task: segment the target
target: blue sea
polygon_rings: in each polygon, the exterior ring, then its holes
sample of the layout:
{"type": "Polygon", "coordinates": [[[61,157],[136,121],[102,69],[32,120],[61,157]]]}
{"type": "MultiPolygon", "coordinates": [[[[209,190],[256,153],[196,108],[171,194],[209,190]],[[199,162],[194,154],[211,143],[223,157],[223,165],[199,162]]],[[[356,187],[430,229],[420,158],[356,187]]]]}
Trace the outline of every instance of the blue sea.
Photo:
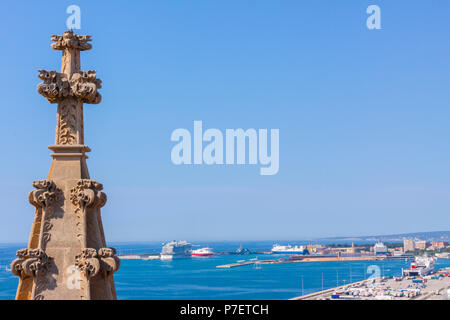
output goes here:
{"type": "MultiPolygon", "coordinates": [[[[377,265],[381,275],[392,276],[401,274],[401,269],[409,266],[409,262],[405,261],[318,262],[263,265],[259,269],[252,266],[246,266],[228,269],[220,269],[215,266],[255,258],[260,260],[286,257],[281,255],[217,255],[213,257],[197,258],[170,261],[150,260],[122,260],[120,269],[115,273],[115,280],[118,298],[123,300],[138,299],[280,299],[288,299],[301,295],[333,287],[351,282],[362,280],[371,276],[373,268],[368,266],[377,265]]],[[[14,299],[18,278],[5,269],[15,257],[16,250],[26,246],[17,244],[15,245],[0,245],[0,300],[14,299]]],[[[240,245],[253,251],[268,250],[272,247],[273,241],[253,242],[202,242],[195,243],[198,247],[209,246],[216,251],[235,251],[240,245]]],[[[109,244],[117,249],[119,254],[146,253],[159,252],[161,248],[161,243],[157,242],[149,243],[125,243],[109,244]]],[[[436,264],[437,268],[450,267],[450,259],[439,259],[436,264]]],[[[291,244],[302,244],[300,241],[291,244]]]]}

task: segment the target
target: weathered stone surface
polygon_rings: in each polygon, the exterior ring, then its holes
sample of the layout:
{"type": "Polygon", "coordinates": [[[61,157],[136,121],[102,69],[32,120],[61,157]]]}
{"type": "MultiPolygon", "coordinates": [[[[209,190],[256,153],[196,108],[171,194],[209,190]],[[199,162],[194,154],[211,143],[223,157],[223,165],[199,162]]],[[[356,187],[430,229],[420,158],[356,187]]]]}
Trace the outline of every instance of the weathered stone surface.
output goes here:
{"type": "Polygon", "coordinates": [[[39,93],[45,97],[50,103],[58,103],[69,97],[77,99],[83,103],[96,104],[100,103],[101,99],[101,95],[97,90],[101,88],[101,80],[96,78],[96,70],[90,70],[86,72],[80,71],[70,75],[70,78],[65,74],[54,71],[39,70],[39,75],[38,76],[43,82],[39,84],[37,88],[39,93]]]}
{"type": "Polygon", "coordinates": [[[95,71],[80,71],[80,51],[91,49],[90,36],[75,35],[72,31],[67,31],[61,36],[52,36],[52,49],[63,51],[61,72],[39,70],[39,78],[44,81],[38,85],[38,92],[50,102],[58,104],[55,144],[48,147],[53,151],[51,167],[47,179],[34,181],[33,186],[37,189],[29,192],[29,201],[35,208],[35,216],[27,248],[19,250],[16,258],[11,265],[12,272],[20,278],[16,298],[20,300],[65,299],[116,299],[113,275],[120,265],[115,249],[106,246],[100,210],[106,203],[106,195],[102,192],[103,186],[90,178],[86,163],[86,153],[91,150],[84,144],[83,113],[83,103],[98,104],[102,99],[98,91],[101,87],[101,80],[97,79],[95,71]]]}

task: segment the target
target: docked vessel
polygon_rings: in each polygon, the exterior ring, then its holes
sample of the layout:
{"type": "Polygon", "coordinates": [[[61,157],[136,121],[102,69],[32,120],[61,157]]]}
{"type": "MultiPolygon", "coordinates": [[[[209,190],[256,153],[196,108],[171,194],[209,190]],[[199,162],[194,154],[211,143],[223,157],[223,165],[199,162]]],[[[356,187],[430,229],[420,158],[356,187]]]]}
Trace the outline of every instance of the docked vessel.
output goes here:
{"type": "Polygon", "coordinates": [[[441,253],[437,253],[434,255],[438,258],[443,259],[450,259],[450,253],[448,252],[445,252],[441,253]]]}
{"type": "Polygon", "coordinates": [[[405,276],[423,276],[421,277],[431,274],[434,270],[434,264],[435,260],[433,257],[423,256],[416,256],[414,261],[412,262],[411,263],[410,268],[406,269],[402,269],[402,275],[405,276]]]}
{"type": "Polygon", "coordinates": [[[373,250],[375,255],[385,255],[389,254],[389,252],[387,246],[385,245],[380,241],[374,245],[373,250]]]}
{"type": "Polygon", "coordinates": [[[304,246],[300,246],[282,245],[274,244],[272,250],[271,248],[272,253],[279,254],[301,254],[305,255],[310,253],[309,252],[304,246]]]}
{"type": "Polygon", "coordinates": [[[213,256],[213,252],[211,248],[207,247],[198,249],[192,251],[192,256],[195,257],[208,257],[213,256]]]}
{"type": "Polygon", "coordinates": [[[249,249],[245,248],[243,248],[242,243],[240,246],[234,253],[238,255],[250,254],[252,252],[249,249]]]}
{"type": "Polygon", "coordinates": [[[161,260],[170,260],[174,259],[187,258],[191,257],[191,251],[192,245],[186,241],[173,241],[163,244],[163,245],[160,257],[161,260]]]}

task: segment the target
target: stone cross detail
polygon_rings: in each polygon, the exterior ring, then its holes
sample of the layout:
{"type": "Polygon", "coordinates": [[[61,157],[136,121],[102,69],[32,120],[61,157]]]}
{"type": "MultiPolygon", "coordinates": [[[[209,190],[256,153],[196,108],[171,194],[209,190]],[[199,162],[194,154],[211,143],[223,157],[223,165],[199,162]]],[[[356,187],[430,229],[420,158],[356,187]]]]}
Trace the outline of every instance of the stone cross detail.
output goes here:
{"type": "Polygon", "coordinates": [[[33,186],[37,189],[29,192],[29,201],[35,208],[35,215],[27,248],[19,250],[11,266],[12,272],[20,278],[16,296],[17,300],[66,299],[116,299],[116,295],[113,275],[120,265],[115,249],[106,247],[106,244],[100,210],[106,203],[106,195],[102,192],[103,186],[96,181],[90,179],[86,161],[86,152],[91,151],[84,143],[83,112],[83,103],[97,104],[102,100],[98,91],[101,87],[101,80],[97,79],[95,71],[81,71],[80,62],[80,51],[91,49],[91,37],[86,35],[77,35],[68,30],[61,36],[55,35],[51,37],[53,50],[62,50],[62,72],[39,70],[39,78],[44,81],[38,85],[38,92],[52,104],[57,103],[57,122],[55,144],[48,147],[53,151],[51,167],[47,179],[34,181],[33,186]]]}

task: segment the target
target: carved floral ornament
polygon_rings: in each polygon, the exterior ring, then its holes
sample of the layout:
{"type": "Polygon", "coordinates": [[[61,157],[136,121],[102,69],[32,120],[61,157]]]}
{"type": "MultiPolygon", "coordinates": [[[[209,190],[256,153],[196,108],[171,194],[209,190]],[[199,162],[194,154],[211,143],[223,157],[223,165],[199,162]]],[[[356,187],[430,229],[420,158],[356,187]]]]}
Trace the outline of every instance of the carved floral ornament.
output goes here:
{"type": "Polygon", "coordinates": [[[43,250],[39,248],[33,249],[28,249],[27,248],[18,250],[16,254],[19,257],[13,261],[11,265],[11,270],[14,275],[21,277],[30,276],[35,277],[44,275],[47,272],[50,261],[50,259],[43,250]]]}
{"type": "Polygon", "coordinates": [[[107,199],[105,193],[101,192],[103,189],[103,185],[94,180],[88,179],[82,179],[77,182],[76,186],[71,189],[70,194],[70,199],[72,203],[76,208],[75,213],[80,213],[80,210],[84,210],[88,207],[101,207],[105,205],[107,199]]]}
{"type": "Polygon", "coordinates": [[[29,199],[30,203],[36,207],[48,207],[52,205],[56,201],[58,201],[58,190],[54,182],[50,180],[45,179],[43,180],[37,180],[33,182],[33,186],[38,190],[29,191],[29,199]]]}
{"type": "Polygon", "coordinates": [[[97,104],[101,102],[101,95],[97,90],[101,88],[101,80],[96,78],[96,70],[90,70],[86,72],[80,71],[71,75],[69,80],[66,74],[55,72],[57,71],[38,70],[39,74],[38,76],[43,82],[38,85],[37,89],[38,93],[42,95],[51,103],[56,103],[65,98],[71,97],[79,100],[84,103],[97,104]]]}
{"type": "Polygon", "coordinates": [[[91,39],[91,35],[78,35],[74,34],[72,30],[67,30],[69,31],[65,31],[63,35],[52,35],[51,40],[55,42],[51,45],[52,49],[57,50],[72,49],[76,49],[82,51],[91,49],[92,45],[88,43],[91,39]]]}
{"type": "Polygon", "coordinates": [[[120,259],[116,255],[116,250],[113,248],[102,248],[97,251],[96,249],[92,248],[85,248],[76,256],[75,260],[75,264],[85,275],[88,279],[94,277],[99,274],[106,276],[111,275],[119,269],[120,265],[120,259]]]}

